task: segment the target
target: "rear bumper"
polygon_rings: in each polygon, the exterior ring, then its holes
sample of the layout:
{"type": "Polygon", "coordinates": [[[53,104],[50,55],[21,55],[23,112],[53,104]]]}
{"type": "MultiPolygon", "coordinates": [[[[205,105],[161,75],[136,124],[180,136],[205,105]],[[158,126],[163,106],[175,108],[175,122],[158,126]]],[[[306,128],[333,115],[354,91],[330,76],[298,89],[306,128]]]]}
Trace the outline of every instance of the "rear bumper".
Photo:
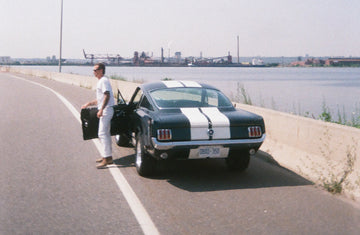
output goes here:
{"type": "Polygon", "coordinates": [[[221,140],[210,140],[192,141],[188,141],[166,142],[161,142],[157,141],[157,139],[153,137],[151,139],[154,149],[159,150],[169,150],[173,149],[190,148],[196,148],[200,146],[214,146],[214,145],[226,147],[234,147],[239,148],[244,147],[250,147],[255,146],[260,147],[260,146],[263,142],[265,140],[266,134],[263,134],[261,138],[253,139],[239,139],[231,140],[227,139],[221,140]]]}

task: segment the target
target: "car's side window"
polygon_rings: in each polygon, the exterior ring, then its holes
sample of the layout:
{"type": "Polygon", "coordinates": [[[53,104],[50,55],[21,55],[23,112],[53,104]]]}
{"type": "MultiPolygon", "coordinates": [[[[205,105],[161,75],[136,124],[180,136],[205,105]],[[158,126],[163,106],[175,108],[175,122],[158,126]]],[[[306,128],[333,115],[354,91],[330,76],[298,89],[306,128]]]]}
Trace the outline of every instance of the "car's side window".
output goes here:
{"type": "Polygon", "coordinates": [[[153,110],[153,108],[149,101],[148,100],[146,96],[143,96],[142,100],[140,102],[139,106],[150,110],[153,110]]]}
{"type": "Polygon", "coordinates": [[[218,102],[218,93],[216,91],[208,89],[207,92],[207,102],[209,106],[218,107],[219,103],[218,102]]]}
{"type": "Polygon", "coordinates": [[[233,106],[231,102],[224,94],[220,93],[217,94],[218,98],[218,106],[220,107],[233,106]]]}

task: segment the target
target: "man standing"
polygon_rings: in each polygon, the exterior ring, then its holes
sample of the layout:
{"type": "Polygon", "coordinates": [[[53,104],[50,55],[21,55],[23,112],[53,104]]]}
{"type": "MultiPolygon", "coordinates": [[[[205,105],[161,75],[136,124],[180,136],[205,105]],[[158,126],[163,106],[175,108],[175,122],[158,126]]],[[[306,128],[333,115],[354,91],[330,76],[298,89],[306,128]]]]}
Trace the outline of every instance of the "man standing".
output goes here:
{"type": "Polygon", "coordinates": [[[114,105],[114,98],[113,93],[110,82],[108,78],[104,76],[105,72],[105,65],[102,63],[97,63],[93,69],[94,74],[98,79],[97,85],[96,94],[97,99],[87,103],[82,106],[82,109],[93,105],[97,105],[98,109],[97,116],[99,119],[99,123],[98,136],[102,144],[103,148],[102,158],[96,160],[97,163],[99,163],[96,167],[99,169],[105,168],[109,164],[113,164],[112,153],[112,143],[110,131],[111,125],[111,120],[113,116],[114,111],[112,106],[114,105]]]}

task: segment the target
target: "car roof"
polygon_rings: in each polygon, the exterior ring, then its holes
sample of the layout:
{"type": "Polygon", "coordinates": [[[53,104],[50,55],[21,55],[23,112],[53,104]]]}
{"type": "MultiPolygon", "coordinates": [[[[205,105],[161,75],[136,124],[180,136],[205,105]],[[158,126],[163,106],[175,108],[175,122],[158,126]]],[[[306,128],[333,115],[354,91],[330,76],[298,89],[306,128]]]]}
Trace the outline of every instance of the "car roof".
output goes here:
{"type": "Polygon", "coordinates": [[[194,81],[188,81],[190,80],[184,81],[171,80],[167,81],[161,81],[145,83],[140,85],[140,87],[143,91],[147,91],[148,92],[154,90],[167,88],[186,87],[197,87],[219,90],[219,89],[207,84],[201,83],[194,81]]]}

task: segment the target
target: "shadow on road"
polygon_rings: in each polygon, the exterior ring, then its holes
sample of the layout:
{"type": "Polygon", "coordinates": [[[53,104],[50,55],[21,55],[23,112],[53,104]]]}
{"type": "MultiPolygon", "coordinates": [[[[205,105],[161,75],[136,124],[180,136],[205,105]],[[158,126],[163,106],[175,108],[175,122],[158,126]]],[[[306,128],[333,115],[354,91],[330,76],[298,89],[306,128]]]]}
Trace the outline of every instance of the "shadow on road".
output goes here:
{"type": "MultiPolygon", "coordinates": [[[[258,188],[293,186],[310,185],[314,184],[297,174],[287,169],[282,167],[267,153],[260,151],[252,157],[249,167],[246,171],[241,173],[237,172],[231,172],[227,170],[224,159],[193,160],[185,161],[161,161],[158,166],[158,172],[156,176],[151,177],[151,179],[158,180],[165,180],[174,186],[190,192],[216,191],[223,190],[258,188]]],[[[134,155],[129,155],[115,160],[114,162],[119,168],[130,167],[134,167],[134,155]]]]}

